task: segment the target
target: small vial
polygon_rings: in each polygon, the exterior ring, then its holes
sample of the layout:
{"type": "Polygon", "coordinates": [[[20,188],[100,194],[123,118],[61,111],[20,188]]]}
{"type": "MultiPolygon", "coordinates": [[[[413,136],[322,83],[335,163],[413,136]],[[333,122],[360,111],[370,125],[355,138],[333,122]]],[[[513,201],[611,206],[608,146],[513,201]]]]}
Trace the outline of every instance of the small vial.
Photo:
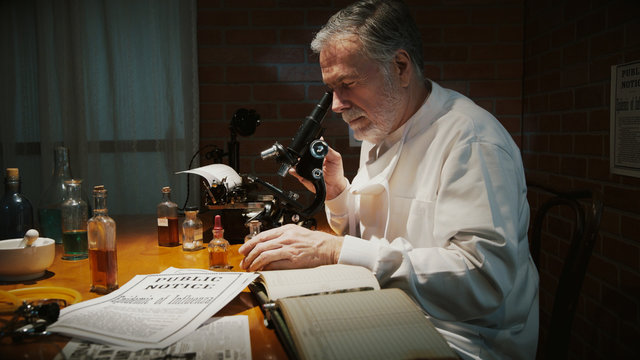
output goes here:
{"type": "Polygon", "coordinates": [[[245,243],[251,239],[261,231],[261,222],[258,220],[252,220],[248,222],[249,230],[249,234],[245,236],[244,240],[244,244],[245,243]]]}
{"type": "Polygon", "coordinates": [[[203,223],[198,217],[198,208],[194,206],[190,206],[185,209],[185,219],[182,224],[182,245],[183,251],[195,251],[203,248],[203,223]]]}
{"type": "Polygon", "coordinates": [[[162,202],[158,204],[157,209],[158,241],[159,246],[171,247],[180,245],[179,232],[178,215],[177,204],[171,201],[170,195],[171,191],[171,187],[162,187],[162,202]]]}
{"type": "Polygon", "coordinates": [[[208,246],[209,256],[209,269],[212,270],[228,268],[228,256],[229,242],[223,237],[224,231],[221,225],[221,219],[220,215],[216,215],[214,220],[213,237],[208,246]]]}

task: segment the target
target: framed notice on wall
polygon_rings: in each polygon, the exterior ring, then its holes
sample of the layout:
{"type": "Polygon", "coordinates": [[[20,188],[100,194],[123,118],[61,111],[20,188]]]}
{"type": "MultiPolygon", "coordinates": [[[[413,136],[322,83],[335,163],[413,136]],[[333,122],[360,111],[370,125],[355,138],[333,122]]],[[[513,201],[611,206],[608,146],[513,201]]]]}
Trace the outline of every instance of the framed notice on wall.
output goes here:
{"type": "Polygon", "coordinates": [[[636,177],[640,177],[640,60],[630,63],[612,66],[611,79],[610,124],[610,167],[611,173],[636,177]]]}

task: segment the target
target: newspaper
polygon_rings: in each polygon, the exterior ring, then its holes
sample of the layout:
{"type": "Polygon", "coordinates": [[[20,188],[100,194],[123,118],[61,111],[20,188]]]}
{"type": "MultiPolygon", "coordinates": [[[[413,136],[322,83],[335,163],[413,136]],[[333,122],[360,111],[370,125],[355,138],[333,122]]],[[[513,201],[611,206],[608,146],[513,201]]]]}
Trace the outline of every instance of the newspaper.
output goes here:
{"type": "Polygon", "coordinates": [[[137,275],[119,289],[107,295],[79,303],[62,309],[58,321],[48,327],[47,331],[59,333],[72,337],[99,343],[124,347],[133,350],[148,348],[164,348],[190,334],[233,299],[252,281],[258,276],[254,273],[236,272],[216,272],[205,270],[186,270],[170,268],[159,274],[137,275]]]}
{"type": "Polygon", "coordinates": [[[215,317],[208,320],[194,332],[177,342],[164,349],[145,349],[134,351],[118,347],[75,340],[69,342],[54,360],[84,360],[89,359],[112,360],[140,360],[173,359],[216,360],[251,360],[251,350],[248,315],[236,315],[235,316],[215,317]]]}

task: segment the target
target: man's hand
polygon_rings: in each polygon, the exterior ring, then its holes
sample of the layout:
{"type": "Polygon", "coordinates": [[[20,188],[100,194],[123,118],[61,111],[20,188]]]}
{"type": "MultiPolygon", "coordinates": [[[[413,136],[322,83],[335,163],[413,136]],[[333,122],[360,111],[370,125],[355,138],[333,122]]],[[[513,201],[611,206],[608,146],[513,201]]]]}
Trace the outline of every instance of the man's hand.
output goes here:
{"type": "MultiPolygon", "coordinates": [[[[331,200],[343,192],[347,185],[347,180],[344,174],[343,164],[341,154],[330,147],[329,150],[323,162],[323,173],[326,189],[326,200],[331,200]]],[[[311,192],[315,192],[315,189],[312,183],[298,175],[294,168],[290,168],[289,173],[290,174],[295,177],[311,192]]]]}
{"type": "Polygon", "coordinates": [[[248,271],[301,268],[305,268],[337,263],[342,244],[343,238],[319,231],[313,231],[297,225],[288,224],[283,226],[265,231],[257,235],[240,247],[239,253],[246,257],[240,262],[240,267],[248,271]]]}

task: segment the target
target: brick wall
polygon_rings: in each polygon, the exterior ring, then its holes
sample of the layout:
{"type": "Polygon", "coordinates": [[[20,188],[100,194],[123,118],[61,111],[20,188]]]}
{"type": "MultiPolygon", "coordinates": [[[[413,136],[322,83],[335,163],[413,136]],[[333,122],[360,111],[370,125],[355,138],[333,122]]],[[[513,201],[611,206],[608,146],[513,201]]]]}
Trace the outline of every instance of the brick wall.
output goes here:
{"type": "MultiPolygon", "coordinates": [[[[640,325],[640,179],[626,176],[612,175],[609,170],[609,126],[610,66],[640,59],[640,23],[637,18],[640,8],[638,1],[528,1],[525,11],[524,129],[523,152],[528,179],[563,189],[588,188],[602,192],[605,204],[600,234],[591,259],[581,293],[570,346],[571,358],[583,359],[630,358],[639,351],[640,325]]],[[[555,266],[549,261],[541,265],[541,307],[543,328],[550,306],[550,299],[544,296],[556,277],[548,271],[555,266]]],[[[558,257],[558,246],[547,248],[546,259],[558,257]]],[[[531,205],[536,206],[534,196],[531,205]]]]}
{"type": "MultiPolygon", "coordinates": [[[[289,176],[283,179],[275,174],[277,167],[274,161],[259,159],[259,153],[272,145],[275,140],[287,145],[304,118],[312,110],[324,91],[316,55],[310,51],[309,44],[314,34],[333,13],[350,2],[334,0],[198,0],[198,25],[201,131],[201,146],[214,145],[225,149],[229,136],[228,124],[233,114],[238,108],[256,109],[263,121],[253,136],[239,138],[241,158],[240,172],[251,173],[286,189],[301,190],[297,182],[289,176]]],[[[430,78],[470,96],[482,106],[496,114],[519,143],[520,127],[522,76],[522,1],[444,1],[408,1],[423,34],[426,64],[425,73],[430,78]]],[[[330,113],[325,120],[327,142],[343,154],[347,176],[352,179],[357,169],[359,148],[349,147],[348,128],[340,118],[330,113]]]]}
{"type": "MultiPolygon", "coordinates": [[[[640,182],[635,178],[609,175],[608,164],[609,65],[640,59],[639,26],[635,16],[638,12],[637,1],[625,0],[614,1],[432,0],[407,0],[423,34],[427,76],[443,85],[460,91],[496,115],[522,148],[528,178],[561,188],[586,187],[604,192],[606,205],[601,232],[584,284],[571,347],[572,358],[609,358],[611,354],[627,355],[631,349],[637,349],[640,288],[640,247],[638,240],[640,213],[640,182]]],[[[300,188],[291,177],[278,178],[274,161],[263,161],[257,155],[276,141],[286,144],[323,93],[317,59],[308,48],[315,31],[337,10],[351,1],[325,0],[198,0],[199,67],[201,109],[201,146],[214,144],[224,149],[229,138],[228,124],[236,109],[243,107],[257,110],[263,121],[253,136],[239,138],[241,151],[240,171],[255,174],[279,186],[295,190],[300,188]]],[[[327,142],[343,154],[347,176],[352,177],[357,169],[358,148],[349,148],[347,127],[338,117],[329,115],[325,121],[327,142]]]]}

